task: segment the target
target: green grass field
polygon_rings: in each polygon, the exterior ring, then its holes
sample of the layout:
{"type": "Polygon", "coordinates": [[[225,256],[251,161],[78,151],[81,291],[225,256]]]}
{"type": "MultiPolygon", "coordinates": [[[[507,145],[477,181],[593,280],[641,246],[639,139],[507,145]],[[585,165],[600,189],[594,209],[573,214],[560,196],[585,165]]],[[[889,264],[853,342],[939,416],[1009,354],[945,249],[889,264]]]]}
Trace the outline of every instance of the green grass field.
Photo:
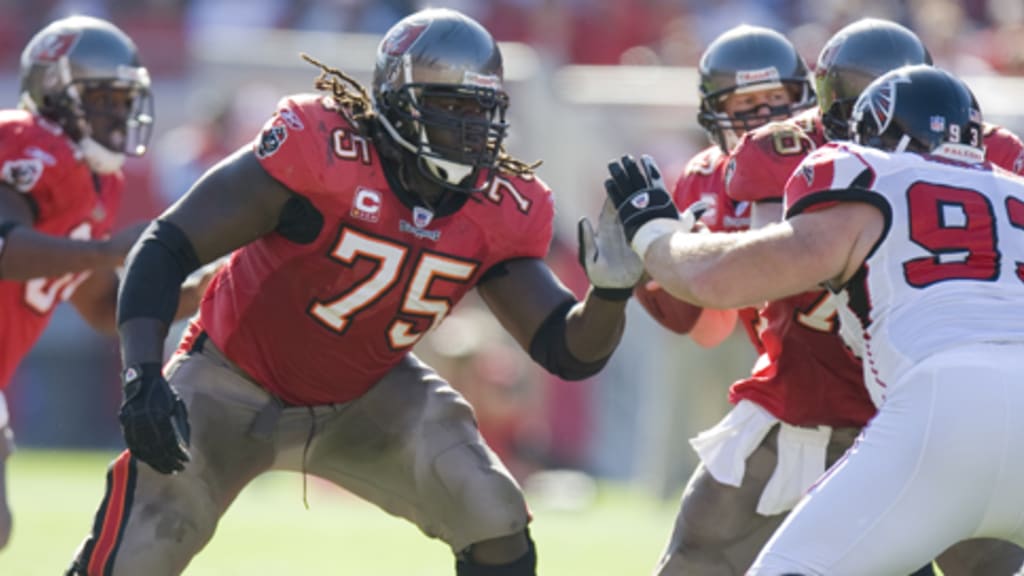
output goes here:
{"type": "MultiPolygon", "coordinates": [[[[342,574],[360,576],[449,576],[454,573],[452,556],[443,543],[423,537],[416,528],[322,482],[310,482],[309,511],[303,506],[301,476],[283,473],[266,475],[250,486],[228,512],[211,544],[194,560],[186,574],[193,576],[342,574]]],[[[88,529],[102,494],[105,470],[113,454],[26,451],[15,453],[9,464],[10,497],[15,516],[15,531],[9,547],[0,554],[0,576],[60,575],[88,529]]],[[[676,503],[658,501],[620,486],[599,484],[594,505],[573,512],[545,506],[542,500],[531,502],[535,517],[532,529],[539,551],[539,573],[548,576],[624,576],[649,574],[672,525],[676,503]]]]}

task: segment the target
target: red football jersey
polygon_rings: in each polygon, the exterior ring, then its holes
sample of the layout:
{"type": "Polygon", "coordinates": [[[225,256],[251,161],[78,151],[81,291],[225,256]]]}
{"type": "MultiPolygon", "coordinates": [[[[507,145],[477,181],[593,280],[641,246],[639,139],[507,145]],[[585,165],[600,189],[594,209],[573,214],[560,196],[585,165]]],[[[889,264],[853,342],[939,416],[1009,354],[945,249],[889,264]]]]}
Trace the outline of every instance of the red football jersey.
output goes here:
{"type": "MultiPolygon", "coordinates": [[[[119,207],[123,185],[123,178],[120,171],[98,178],[99,190],[94,183],[92,173],[78,151],[57,125],[24,111],[0,110],[0,180],[28,197],[36,212],[35,229],[49,234],[85,240],[107,236],[119,207]]],[[[30,350],[46,326],[57,304],[69,298],[89,273],[84,272],[53,278],[40,278],[27,281],[0,281],[0,307],[4,312],[4,318],[0,325],[0,390],[6,388],[19,362],[30,350]]]]}
{"type": "Polygon", "coordinates": [[[726,155],[718,146],[712,146],[699,153],[688,163],[682,176],[677,183],[672,197],[681,210],[701,199],[710,204],[711,208],[703,215],[702,220],[711,231],[732,231],[748,229],[750,221],[749,202],[737,202],[727,196],[725,187],[726,173],[730,156],[726,155]]]}
{"type": "Polygon", "coordinates": [[[817,109],[811,109],[790,120],[771,123],[744,134],[732,152],[725,179],[725,194],[735,202],[752,202],[768,200],[782,200],[784,186],[789,176],[808,153],[825,142],[824,130],[817,109]]]}
{"type": "MultiPolygon", "coordinates": [[[[760,309],[760,337],[764,347],[750,377],[732,384],[729,397],[732,403],[747,399],[759,404],[781,420],[794,425],[821,425],[861,427],[875,414],[875,408],[863,384],[861,364],[839,339],[836,303],[826,291],[815,291],[768,303],[760,309]]],[[[781,200],[788,177],[808,153],[825,142],[819,115],[815,109],[789,121],[770,124],[745,134],[733,152],[726,187],[728,195],[735,201],[781,200]]]]}
{"type": "Polygon", "coordinates": [[[267,173],[310,201],[324,217],[324,226],[314,242],[301,246],[274,232],[237,250],[215,278],[203,299],[200,315],[183,342],[183,348],[203,329],[223,352],[264,387],[291,405],[314,405],[345,402],[363,394],[404,357],[427,330],[438,323],[490,268],[504,260],[545,257],[552,237],[553,196],[539,179],[500,174],[489,191],[473,197],[456,213],[439,218],[423,208],[409,209],[390,190],[372,141],[360,136],[334,107],[332,99],[309,94],[285,98],[252,147],[267,173]]]}

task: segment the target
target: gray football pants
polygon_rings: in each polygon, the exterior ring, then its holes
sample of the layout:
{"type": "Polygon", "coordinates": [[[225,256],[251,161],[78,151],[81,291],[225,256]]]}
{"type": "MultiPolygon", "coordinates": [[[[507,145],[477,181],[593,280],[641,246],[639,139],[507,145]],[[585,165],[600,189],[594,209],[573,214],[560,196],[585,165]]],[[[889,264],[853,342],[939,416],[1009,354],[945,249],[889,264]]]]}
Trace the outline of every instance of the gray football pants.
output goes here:
{"type": "Polygon", "coordinates": [[[426,535],[442,539],[457,553],[475,542],[513,534],[524,529],[530,518],[519,486],[479,434],[470,404],[431,369],[410,354],[363,396],[344,404],[307,407],[286,407],[251,380],[206,340],[201,351],[174,358],[164,372],[188,407],[191,429],[191,460],[182,473],[162,475],[124,452],[110,466],[105,495],[91,532],[78,551],[73,574],[153,576],[179,574],[212,537],[218,521],[242,489],[259,474],[269,470],[288,470],[312,474],[330,481],[393,514],[415,523],[426,535]]]}

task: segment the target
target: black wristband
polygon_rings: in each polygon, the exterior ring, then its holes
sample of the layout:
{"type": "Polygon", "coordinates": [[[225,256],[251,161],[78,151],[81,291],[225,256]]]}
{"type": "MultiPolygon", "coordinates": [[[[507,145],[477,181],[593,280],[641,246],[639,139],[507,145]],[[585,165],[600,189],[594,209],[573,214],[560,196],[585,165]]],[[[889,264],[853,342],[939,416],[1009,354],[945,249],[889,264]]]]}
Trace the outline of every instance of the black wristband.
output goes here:
{"type": "Polygon", "coordinates": [[[124,369],[121,374],[121,382],[124,387],[136,381],[150,379],[155,376],[162,377],[162,365],[157,362],[144,362],[142,363],[130,366],[124,369]]]}
{"type": "Polygon", "coordinates": [[[580,380],[593,375],[600,371],[607,362],[610,356],[593,361],[586,362],[576,359],[568,349],[566,341],[566,314],[577,303],[573,300],[567,300],[550,313],[532,337],[528,352],[532,359],[549,372],[565,380],[580,380]]]}
{"type": "Polygon", "coordinates": [[[592,290],[595,295],[603,300],[612,301],[624,301],[629,299],[633,294],[633,288],[607,288],[595,286],[592,285],[592,290]]]}

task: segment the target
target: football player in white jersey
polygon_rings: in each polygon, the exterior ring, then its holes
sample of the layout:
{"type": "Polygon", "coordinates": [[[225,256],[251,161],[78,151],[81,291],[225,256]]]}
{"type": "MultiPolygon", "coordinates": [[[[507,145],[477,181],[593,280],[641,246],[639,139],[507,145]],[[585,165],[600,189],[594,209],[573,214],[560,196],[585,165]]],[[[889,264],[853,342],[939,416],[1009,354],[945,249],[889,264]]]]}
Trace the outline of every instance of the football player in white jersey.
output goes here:
{"type": "Polygon", "coordinates": [[[786,221],[748,232],[695,234],[679,219],[655,165],[646,158],[639,165],[628,156],[610,166],[611,180],[606,187],[633,247],[644,260],[647,271],[667,291],[694,304],[714,308],[734,308],[785,297],[821,285],[843,294],[842,322],[854,327],[863,355],[865,380],[880,410],[846,456],[815,485],[764,548],[748,575],[853,575],[908,574],[959,540],[991,536],[1024,545],[1024,417],[1024,311],[1024,180],[985,162],[980,110],[968,87],[948,73],[934,67],[912,66],[892,71],[873,82],[855,103],[851,126],[854,143],[827,145],[808,156],[786,183],[786,221]]]}

